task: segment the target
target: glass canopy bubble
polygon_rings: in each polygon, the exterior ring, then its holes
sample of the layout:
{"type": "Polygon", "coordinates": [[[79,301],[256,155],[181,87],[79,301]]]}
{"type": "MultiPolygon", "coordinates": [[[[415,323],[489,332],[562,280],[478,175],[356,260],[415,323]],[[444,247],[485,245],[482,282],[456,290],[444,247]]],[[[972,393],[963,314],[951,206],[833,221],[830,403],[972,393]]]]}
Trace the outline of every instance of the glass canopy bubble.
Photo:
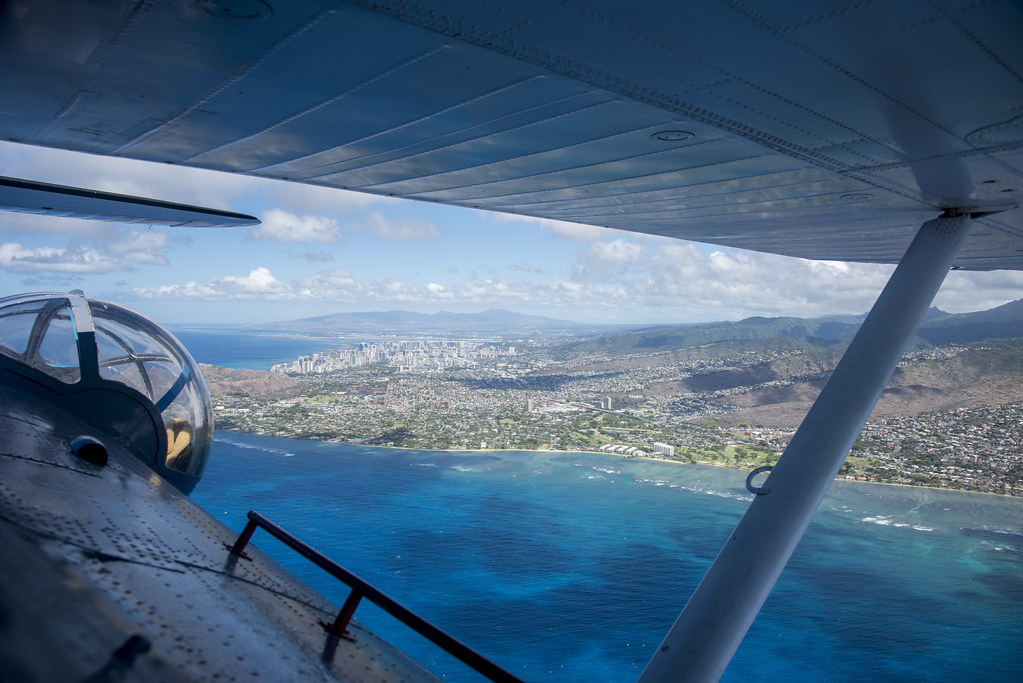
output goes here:
{"type": "Polygon", "coordinates": [[[6,360],[4,366],[33,379],[66,400],[69,409],[85,413],[96,425],[116,425],[139,457],[186,494],[198,481],[208,460],[213,434],[212,407],[205,383],[194,360],[169,331],[140,314],[112,303],[87,298],[79,292],[29,294],[0,298],[0,355],[6,360]]]}

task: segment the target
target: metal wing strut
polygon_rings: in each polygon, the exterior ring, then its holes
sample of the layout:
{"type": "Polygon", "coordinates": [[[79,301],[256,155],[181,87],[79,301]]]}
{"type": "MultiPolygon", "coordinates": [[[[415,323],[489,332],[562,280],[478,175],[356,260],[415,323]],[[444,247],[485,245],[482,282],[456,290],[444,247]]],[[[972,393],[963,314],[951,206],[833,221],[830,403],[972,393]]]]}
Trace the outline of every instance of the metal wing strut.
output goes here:
{"type": "Polygon", "coordinates": [[[802,536],[850,450],[901,357],[904,347],[922,320],[973,224],[969,213],[948,210],[942,217],[924,223],[830,378],[765,483],[756,491],[757,495],[639,679],[641,683],[668,681],[718,681],[802,536]]]}

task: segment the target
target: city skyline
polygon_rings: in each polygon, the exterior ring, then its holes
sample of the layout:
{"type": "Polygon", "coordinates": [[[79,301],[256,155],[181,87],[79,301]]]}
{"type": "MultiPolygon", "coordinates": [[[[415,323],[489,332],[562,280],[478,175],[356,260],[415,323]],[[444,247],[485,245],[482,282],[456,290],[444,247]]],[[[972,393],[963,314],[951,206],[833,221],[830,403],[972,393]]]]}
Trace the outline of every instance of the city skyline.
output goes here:
{"type": "MultiPolygon", "coordinates": [[[[262,224],[253,228],[199,229],[108,223],[4,212],[0,216],[0,280],[4,292],[84,290],[88,296],[120,302],[167,324],[263,323],[343,312],[398,310],[476,312],[494,308],[589,323],[663,324],[733,320],[755,315],[811,317],[835,313],[859,314],[867,311],[894,267],[885,265],[811,261],[576,224],[561,223],[179,167],[0,142],[0,174],[249,213],[260,217],[262,224]]],[[[982,310],[1023,297],[1023,273],[1012,271],[978,272],[953,271],[933,304],[952,313],[982,310]]]]}

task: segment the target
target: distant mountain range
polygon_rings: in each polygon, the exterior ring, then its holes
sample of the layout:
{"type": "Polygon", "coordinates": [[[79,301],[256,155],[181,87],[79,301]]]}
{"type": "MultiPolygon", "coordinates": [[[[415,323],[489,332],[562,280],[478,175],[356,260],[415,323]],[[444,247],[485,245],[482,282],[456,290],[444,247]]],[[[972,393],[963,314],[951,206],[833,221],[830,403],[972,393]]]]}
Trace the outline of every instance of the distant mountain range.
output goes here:
{"type": "MultiPolygon", "coordinates": [[[[791,317],[752,317],[740,321],[667,326],[605,335],[569,345],[566,349],[576,353],[600,353],[612,355],[673,350],[726,342],[742,342],[776,340],[796,340],[799,346],[822,348],[842,347],[852,338],[866,316],[834,316],[811,319],[791,317]]],[[[1023,337],[1023,300],[1017,300],[986,311],[961,314],[951,314],[931,307],[909,348],[922,348],[950,343],[967,343],[991,339],[1023,337]]]]}
{"type": "Polygon", "coordinates": [[[948,314],[927,320],[918,331],[917,335],[934,346],[949,343],[965,343],[1000,338],[1023,337],[1023,298],[986,311],[953,315],[948,314]]]}
{"type": "Polygon", "coordinates": [[[462,334],[527,336],[531,334],[564,334],[574,336],[590,336],[611,330],[636,329],[638,325],[605,325],[581,323],[540,316],[521,314],[502,309],[492,309],[478,313],[459,313],[441,312],[429,314],[397,310],[378,312],[339,313],[309,318],[248,326],[257,329],[313,334],[333,334],[337,333],[374,335],[443,334],[462,334]]]}
{"type": "MultiPolygon", "coordinates": [[[[310,334],[402,335],[421,334],[493,335],[500,336],[561,335],[582,340],[569,342],[565,348],[570,352],[616,354],[673,350],[725,342],[753,342],[771,340],[793,340],[797,346],[831,349],[843,346],[856,332],[865,316],[832,316],[810,319],[791,317],[753,317],[738,321],[659,326],[587,324],[541,316],[527,315],[500,309],[493,309],[478,313],[458,313],[442,312],[429,314],[406,311],[340,313],[316,317],[248,326],[262,330],[310,334]]],[[[919,348],[950,343],[966,343],[988,339],[1023,337],[1023,303],[1023,298],[986,311],[951,315],[936,308],[931,308],[909,347],[919,348]]]]}

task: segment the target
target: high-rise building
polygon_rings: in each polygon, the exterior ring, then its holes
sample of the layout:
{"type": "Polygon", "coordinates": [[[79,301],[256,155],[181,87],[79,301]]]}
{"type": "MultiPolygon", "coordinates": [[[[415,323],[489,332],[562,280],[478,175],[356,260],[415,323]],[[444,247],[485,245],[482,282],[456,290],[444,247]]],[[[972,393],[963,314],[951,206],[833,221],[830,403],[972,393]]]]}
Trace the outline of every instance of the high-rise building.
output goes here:
{"type": "Polygon", "coordinates": [[[675,448],[672,446],[664,443],[656,442],[654,444],[654,449],[655,453],[671,456],[675,456],[675,448]]]}

